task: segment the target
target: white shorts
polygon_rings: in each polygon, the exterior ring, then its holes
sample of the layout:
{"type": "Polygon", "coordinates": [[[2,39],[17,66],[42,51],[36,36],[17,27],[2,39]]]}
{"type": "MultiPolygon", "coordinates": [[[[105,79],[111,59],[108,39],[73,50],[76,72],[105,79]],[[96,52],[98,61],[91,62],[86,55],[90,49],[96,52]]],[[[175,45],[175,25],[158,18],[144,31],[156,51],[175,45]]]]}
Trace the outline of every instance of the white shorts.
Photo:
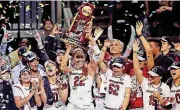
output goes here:
{"type": "Polygon", "coordinates": [[[94,110],[94,106],[92,102],[91,104],[88,108],[82,109],[84,108],[79,108],[76,106],[70,103],[68,103],[67,108],[67,110],[94,110]]]}

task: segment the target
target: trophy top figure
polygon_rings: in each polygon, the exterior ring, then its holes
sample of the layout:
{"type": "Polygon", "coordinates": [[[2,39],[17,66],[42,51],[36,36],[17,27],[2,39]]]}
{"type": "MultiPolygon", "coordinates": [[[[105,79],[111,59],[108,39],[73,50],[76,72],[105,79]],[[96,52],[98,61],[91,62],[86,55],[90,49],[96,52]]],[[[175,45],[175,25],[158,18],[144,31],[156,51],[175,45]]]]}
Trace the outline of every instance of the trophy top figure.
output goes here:
{"type": "Polygon", "coordinates": [[[87,41],[88,43],[88,37],[90,37],[86,35],[85,29],[92,24],[92,21],[94,17],[93,14],[95,9],[95,5],[94,5],[90,3],[83,3],[79,8],[79,10],[77,14],[75,16],[71,24],[71,28],[70,26],[68,34],[68,39],[70,42],[70,43],[80,47],[86,47],[87,41]]]}

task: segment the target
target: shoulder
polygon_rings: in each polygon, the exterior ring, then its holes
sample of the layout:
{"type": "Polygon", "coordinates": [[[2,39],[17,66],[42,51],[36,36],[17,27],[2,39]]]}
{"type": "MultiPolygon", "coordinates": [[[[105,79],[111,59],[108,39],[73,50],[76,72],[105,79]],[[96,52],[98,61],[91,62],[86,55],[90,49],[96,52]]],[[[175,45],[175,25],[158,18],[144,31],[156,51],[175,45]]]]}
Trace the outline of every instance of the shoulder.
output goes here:
{"type": "Polygon", "coordinates": [[[170,88],[166,83],[162,82],[162,88],[166,90],[166,91],[169,90],[170,90],[170,88]]]}

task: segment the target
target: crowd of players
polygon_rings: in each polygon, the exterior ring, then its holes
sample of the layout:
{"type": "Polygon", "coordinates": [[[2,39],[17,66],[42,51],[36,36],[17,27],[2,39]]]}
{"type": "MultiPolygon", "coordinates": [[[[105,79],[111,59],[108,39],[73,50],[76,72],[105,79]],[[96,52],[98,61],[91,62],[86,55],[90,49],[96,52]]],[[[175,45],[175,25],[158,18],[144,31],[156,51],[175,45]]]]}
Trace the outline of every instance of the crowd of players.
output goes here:
{"type": "Polygon", "coordinates": [[[117,39],[105,40],[102,48],[100,49],[96,42],[91,36],[92,27],[90,26],[85,29],[89,38],[89,47],[88,51],[73,46],[66,40],[64,41],[66,46],[65,50],[59,49],[61,48],[58,44],[59,40],[55,37],[61,33],[57,25],[53,25],[52,21],[48,20],[44,22],[45,33],[45,38],[38,31],[35,37],[37,44],[38,52],[33,52],[30,46],[28,39],[22,39],[19,43],[19,48],[6,56],[7,40],[9,39],[8,35],[5,31],[0,47],[0,79],[0,110],[14,110],[18,109],[23,110],[34,110],[38,109],[51,110],[111,110],[128,110],[126,109],[135,110],[180,110],[180,67],[179,56],[169,50],[173,47],[176,51],[180,51],[180,43],[172,43],[169,38],[165,36],[160,39],[150,39],[147,41],[142,32],[143,28],[143,24],[139,20],[136,24],[136,31],[137,37],[133,44],[132,51],[133,55],[133,59],[130,59],[122,57],[123,53],[124,43],[117,39]],[[145,50],[140,49],[140,40],[145,50]]]}

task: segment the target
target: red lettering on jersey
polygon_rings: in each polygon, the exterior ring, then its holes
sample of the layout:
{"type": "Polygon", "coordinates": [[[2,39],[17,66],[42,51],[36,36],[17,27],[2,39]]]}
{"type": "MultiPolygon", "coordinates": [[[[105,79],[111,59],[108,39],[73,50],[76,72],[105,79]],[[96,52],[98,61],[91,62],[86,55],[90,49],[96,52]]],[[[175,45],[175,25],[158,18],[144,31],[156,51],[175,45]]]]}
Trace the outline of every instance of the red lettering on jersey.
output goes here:
{"type": "Polygon", "coordinates": [[[155,106],[154,96],[152,95],[150,95],[149,98],[149,105],[155,106]]]}
{"type": "Polygon", "coordinates": [[[112,83],[110,83],[109,86],[109,94],[112,94],[118,96],[118,92],[120,88],[119,85],[116,85],[112,83]]]}
{"type": "Polygon", "coordinates": [[[176,93],[175,95],[176,101],[179,105],[180,103],[180,93],[176,93]]]}
{"type": "Polygon", "coordinates": [[[54,102],[58,102],[58,93],[57,92],[53,92],[54,100],[54,102]]]}
{"type": "Polygon", "coordinates": [[[83,81],[85,80],[80,80],[80,77],[79,76],[75,76],[74,79],[74,86],[85,86],[85,83],[83,81]]]}

